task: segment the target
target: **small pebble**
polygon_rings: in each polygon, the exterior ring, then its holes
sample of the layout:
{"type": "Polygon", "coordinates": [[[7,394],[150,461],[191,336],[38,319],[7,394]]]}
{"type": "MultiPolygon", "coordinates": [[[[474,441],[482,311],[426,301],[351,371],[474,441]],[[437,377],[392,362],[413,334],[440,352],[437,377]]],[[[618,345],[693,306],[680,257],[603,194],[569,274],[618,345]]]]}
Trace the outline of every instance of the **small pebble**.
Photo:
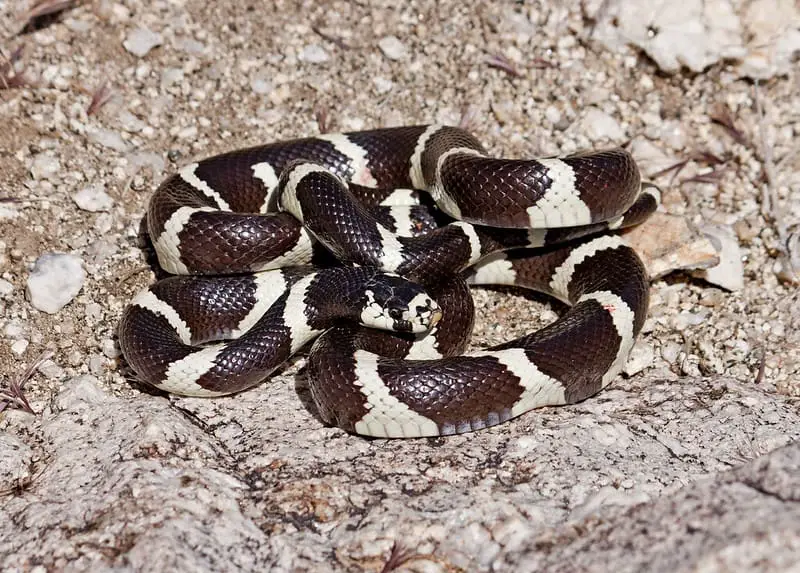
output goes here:
{"type": "Polygon", "coordinates": [[[4,333],[5,337],[14,340],[22,338],[26,333],[27,329],[22,323],[15,319],[7,323],[4,329],[4,333]]]}
{"type": "Polygon", "coordinates": [[[103,355],[110,359],[116,358],[120,355],[120,351],[118,347],[112,339],[103,339],[101,342],[101,348],[103,355]]]}
{"type": "Polygon", "coordinates": [[[23,339],[19,339],[11,344],[11,351],[16,355],[21,355],[25,352],[29,345],[29,341],[23,339]]]}
{"type": "Polygon", "coordinates": [[[380,95],[385,94],[389,92],[393,89],[394,85],[392,81],[380,76],[377,76],[372,79],[375,89],[376,93],[380,95]]]}
{"type": "Polygon", "coordinates": [[[585,134],[593,141],[609,140],[614,141],[618,141],[625,138],[625,132],[615,118],[596,108],[588,108],[582,122],[585,134]]]}
{"type": "Polygon", "coordinates": [[[96,374],[101,374],[106,368],[107,364],[107,360],[104,356],[96,354],[92,354],[89,358],[88,363],[89,369],[91,373],[96,374]]]}
{"type": "Polygon", "coordinates": [[[4,279],[0,279],[0,297],[5,298],[13,292],[14,288],[12,283],[4,279]]]}
{"type": "Polygon", "coordinates": [[[47,379],[58,379],[64,376],[64,370],[52,360],[46,360],[39,366],[38,371],[42,373],[47,379]]]}
{"type": "Polygon", "coordinates": [[[689,327],[698,325],[703,323],[706,319],[705,315],[700,313],[695,313],[684,311],[676,315],[671,317],[670,322],[671,326],[676,330],[681,331],[685,330],[689,327]]]}
{"type": "Polygon", "coordinates": [[[103,128],[95,128],[87,131],[87,135],[89,140],[102,146],[119,152],[125,152],[129,149],[129,145],[124,141],[118,132],[103,128]]]}
{"type": "Polygon", "coordinates": [[[75,255],[59,253],[47,253],[39,256],[27,281],[26,294],[33,307],[46,313],[53,314],[59,311],[79,293],[85,281],[86,277],[81,258],[75,255]]]}
{"type": "Polygon", "coordinates": [[[326,51],[318,44],[311,44],[305,47],[304,47],[300,55],[301,60],[309,63],[320,64],[329,61],[330,57],[326,51]]]}
{"type": "Polygon", "coordinates": [[[405,58],[407,54],[407,50],[404,44],[395,36],[386,36],[379,41],[378,45],[383,54],[390,60],[399,60],[405,58]]]}
{"type": "Polygon", "coordinates": [[[661,348],[661,356],[667,363],[671,364],[675,363],[681,351],[681,345],[675,342],[669,341],[663,344],[661,348]]]}
{"type": "Polygon", "coordinates": [[[163,41],[161,34],[152,31],[147,28],[142,27],[134,30],[128,34],[127,38],[123,41],[123,45],[127,51],[138,57],[143,57],[156,46],[160,45],[163,41]]]}
{"type": "Polygon", "coordinates": [[[252,79],[250,85],[253,92],[260,95],[264,95],[269,93],[273,88],[272,84],[267,80],[261,77],[257,77],[252,79]]]}
{"type": "Polygon", "coordinates": [[[57,179],[57,175],[59,174],[61,167],[59,159],[51,153],[47,152],[36,155],[34,158],[30,170],[32,177],[37,180],[46,180],[57,179]]]}
{"type": "Polygon", "coordinates": [[[730,291],[737,291],[744,288],[744,269],[742,261],[742,256],[737,237],[731,226],[705,225],[700,229],[710,240],[719,255],[720,263],[714,267],[694,272],[695,276],[701,277],[711,283],[730,291]]]}
{"type": "Polygon", "coordinates": [[[113,207],[113,200],[104,190],[100,185],[92,185],[84,188],[73,195],[73,199],[79,208],[83,210],[92,212],[107,211],[113,207]]]}
{"type": "Polygon", "coordinates": [[[160,84],[162,89],[167,88],[175,84],[182,82],[184,78],[184,71],[180,68],[166,68],[161,72],[160,84]]]}
{"type": "Polygon", "coordinates": [[[626,375],[632,376],[644,370],[652,365],[654,358],[654,353],[653,349],[650,345],[642,344],[636,344],[633,349],[628,360],[623,369],[626,375]]]}
{"type": "Polygon", "coordinates": [[[142,168],[149,168],[154,176],[161,174],[165,167],[165,161],[163,155],[154,152],[138,151],[125,156],[130,166],[129,172],[134,173],[138,171],[142,168]]]}
{"type": "Polygon", "coordinates": [[[85,308],[85,315],[87,319],[93,322],[97,322],[101,320],[104,314],[102,306],[96,302],[92,302],[87,304],[85,308]]]}

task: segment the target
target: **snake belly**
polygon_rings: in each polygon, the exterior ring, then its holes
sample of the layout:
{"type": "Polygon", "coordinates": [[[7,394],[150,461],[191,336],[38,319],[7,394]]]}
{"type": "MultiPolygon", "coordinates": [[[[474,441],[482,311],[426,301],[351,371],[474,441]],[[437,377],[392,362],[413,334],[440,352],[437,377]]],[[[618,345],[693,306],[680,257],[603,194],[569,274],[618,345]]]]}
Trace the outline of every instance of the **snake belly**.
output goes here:
{"type": "MultiPolygon", "coordinates": [[[[119,332],[122,351],[140,379],[168,393],[214,396],[238,392],[258,383],[310,340],[316,339],[309,355],[309,386],[321,419],[349,431],[375,437],[421,437],[467,432],[498,424],[538,407],[574,403],[597,393],[618,375],[644,323],[648,302],[648,278],[638,255],[613,231],[642,222],[658,206],[658,190],[641,182],[638,169],[628,153],[619,149],[555,158],[519,160],[491,158],[472,135],[456,127],[429,125],[324,135],[232,151],[185,166],[156,189],[148,207],[147,224],[162,269],[176,275],[141,292],[124,313],[119,332]],[[571,306],[559,319],[543,329],[486,350],[463,353],[474,320],[467,284],[511,284],[548,293],[571,306]],[[324,314],[341,291],[331,283],[346,268],[404,277],[424,287],[442,309],[428,334],[384,332],[341,321],[342,316],[380,314],[375,295],[381,289],[372,275],[349,280],[368,281],[368,290],[352,300],[356,307],[333,319],[324,314]],[[341,269],[330,278],[326,269],[307,269],[310,264],[341,269]]],[[[411,293],[407,300],[429,318],[433,303],[417,304],[423,295],[411,293]]]]}

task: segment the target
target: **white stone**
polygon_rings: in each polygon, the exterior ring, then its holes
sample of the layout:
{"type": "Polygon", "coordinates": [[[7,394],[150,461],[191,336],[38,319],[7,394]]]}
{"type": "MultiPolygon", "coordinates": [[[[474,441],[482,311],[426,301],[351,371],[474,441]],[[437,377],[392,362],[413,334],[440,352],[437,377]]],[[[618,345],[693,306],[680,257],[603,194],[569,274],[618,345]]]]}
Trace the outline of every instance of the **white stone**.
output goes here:
{"type": "Polygon", "coordinates": [[[171,68],[166,68],[162,71],[160,80],[160,84],[162,88],[167,88],[175,84],[182,82],[184,78],[184,71],[180,68],[173,68],[169,67],[171,68]]]}
{"type": "Polygon", "coordinates": [[[15,341],[11,344],[11,352],[18,356],[23,354],[27,349],[29,345],[29,341],[24,339],[20,339],[15,341]]]}
{"type": "Polygon", "coordinates": [[[81,258],[75,255],[59,253],[47,253],[39,256],[27,281],[26,295],[34,308],[50,314],[56,313],[72,300],[82,288],[86,277],[81,258]]]}
{"type": "Polygon", "coordinates": [[[301,60],[309,63],[320,64],[329,61],[330,57],[326,51],[318,44],[311,44],[304,47],[300,55],[301,60]]]}
{"type": "Polygon", "coordinates": [[[684,66],[695,72],[700,72],[709,66],[724,59],[741,58],[746,53],[741,34],[741,23],[730,0],[686,0],[679,2],[668,0],[613,0],[605,5],[603,16],[595,30],[595,36],[609,47],[618,48],[630,43],[644,51],[664,71],[675,72],[684,66]]]}
{"type": "Polygon", "coordinates": [[[87,130],[87,135],[89,140],[102,146],[119,152],[125,152],[129,149],[129,145],[124,141],[118,132],[104,128],[92,128],[87,130]]]}
{"type": "Polygon", "coordinates": [[[377,76],[372,79],[373,83],[376,93],[380,95],[385,94],[389,92],[393,89],[394,85],[392,81],[380,76],[377,76]]]}
{"type": "Polygon", "coordinates": [[[624,373],[628,376],[632,376],[644,370],[652,365],[654,360],[654,352],[652,346],[640,342],[634,346],[628,359],[623,369],[624,373]]]}
{"type": "Polygon", "coordinates": [[[163,41],[162,35],[147,28],[142,27],[131,31],[123,42],[123,45],[127,51],[138,57],[143,57],[155,47],[161,44],[163,41]]]}
{"type": "Polygon", "coordinates": [[[267,94],[272,91],[273,87],[271,83],[267,80],[261,77],[256,77],[251,80],[250,86],[253,92],[257,94],[262,95],[267,94]]]}
{"type": "Polygon", "coordinates": [[[0,297],[5,298],[13,292],[14,288],[12,283],[4,279],[0,278],[0,297]]]}
{"type": "Polygon", "coordinates": [[[49,152],[45,152],[34,156],[30,170],[31,174],[35,180],[49,180],[56,179],[61,167],[59,159],[56,156],[49,152]]]}
{"type": "Polygon", "coordinates": [[[583,132],[593,141],[605,141],[603,140],[618,141],[625,138],[625,133],[619,123],[614,118],[597,108],[588,108],[583,119],[583,132]]]}
{"type": "Polygon", "coordinates": [[[737,291],[744,288],[744,270],[741,252],[736,234],[730,226],[706,225],[700,229],[709,239],[718,253],[720,261],[718,265],[704,270],[696,271],[694,275],[702,278],[711,283],[731,291],[737,291]]]}
{"type": "Polygon", "coordinates": [[[391,60],[399,60],[405,58],[407,54],[407,50],[405,46],[397,37],[391,35],[383,38],[379,41],[378,46],[384,55],[391,60]]]}
{"type": "Polygon", "coordinates": [[[100,185],[90,185],[82,189],[73,195],[73,199],[79,208],[83,210],[92,212],[107,211],[113,207],[113,200],[100,185]]]}

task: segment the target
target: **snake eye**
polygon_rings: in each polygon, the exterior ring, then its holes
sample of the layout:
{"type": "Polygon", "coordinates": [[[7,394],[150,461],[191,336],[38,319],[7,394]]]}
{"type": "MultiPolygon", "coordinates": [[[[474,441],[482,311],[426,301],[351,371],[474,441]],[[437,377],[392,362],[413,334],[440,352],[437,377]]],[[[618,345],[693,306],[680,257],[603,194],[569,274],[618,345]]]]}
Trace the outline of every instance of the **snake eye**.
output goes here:
{"type": "Polygon", "coordinates": [[[397,308],[393,308],[388,310],[389,317],[395,320],[400,320],[402,317],[402,311],[397,308]]]}

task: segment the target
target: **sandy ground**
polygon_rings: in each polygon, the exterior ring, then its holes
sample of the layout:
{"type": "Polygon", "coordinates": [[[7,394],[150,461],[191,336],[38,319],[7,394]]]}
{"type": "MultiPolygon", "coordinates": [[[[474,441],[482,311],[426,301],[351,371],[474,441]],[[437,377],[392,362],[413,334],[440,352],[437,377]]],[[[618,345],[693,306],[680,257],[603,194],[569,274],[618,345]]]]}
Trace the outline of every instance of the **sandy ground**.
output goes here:
{"type": "MultiPolygon", "coordinates": [[[[11,571],[79,570],[496,571],[653,571],[800,570],[800,411],[800,316],[797,290],[779,270],[786,232],[800,222],[800,107],[798,66],[754,86],[730,60],[669,74],[636,48],[612,49],[593,40],[589,7],[580,3],[419,1],[400,8],[393,2],[98,1],[81,3],[17,35],[25,3],[0,1],[5,56],[23,48],[9,89],[0,90],[0,379],[7,389],[45,351],[53,352],[24,390],[34,415],[9,407],[0,416],[0,569],[11,571]],[[549,155],[630,143],[645,172],[664,188],[664,211],[730,240],[740,251],[742,287],[734,292],[678,272],[653,282],[650,316],[627,373],[602,394],[575,406],[542,410],[475,435],[408,442],[365,440],[325,426],[316,418],[297,364],[264,385],[234,398],[206,400],[159,396],[133,383],[117,351],[115,330],[122,309],[137,291],[154,280],[140,243],[139,227],[149,195],[166,174],[194,158],[263,142],[333,131],[430,122],[466,123],[494,154],[506,156],[549,155]],[[53,315],[37,310],[26,297],[26,282],[38,257],[55,252],[78,255],[87,276],[79,294],[53,315]],[[682,170],[658,171],[686,160],[682,170]]],[[[480,290],[475,347],[501,342],[552,320],[554,311],[543,298],[480,290]]]]}

